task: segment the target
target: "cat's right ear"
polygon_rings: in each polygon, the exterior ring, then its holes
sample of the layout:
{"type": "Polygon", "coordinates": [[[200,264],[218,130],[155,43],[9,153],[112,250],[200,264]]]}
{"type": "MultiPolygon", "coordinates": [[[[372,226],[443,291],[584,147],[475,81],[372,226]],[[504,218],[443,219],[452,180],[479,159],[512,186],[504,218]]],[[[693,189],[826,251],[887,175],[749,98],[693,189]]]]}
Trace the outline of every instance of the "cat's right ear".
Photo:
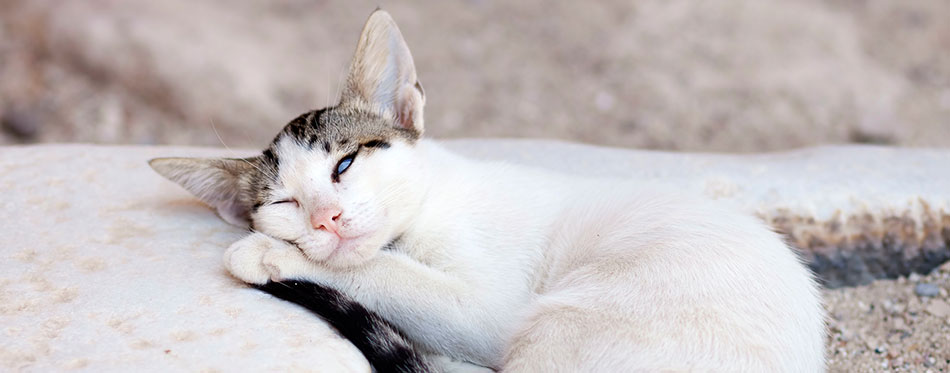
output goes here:
{"type": "Polygon", "coordinates": [[[351,62],[341,100],[341,104],[368,105],[370,109],[393,118],[396,126],[421,136],[424,128],[423,120],[424,92],[417,78],[412,56],[406,43],[396,24],[387,12],[377,9],[370,16],[363,28],[355,53],[351,62]]]}
{"type": "Polygon", "coordinates": [[[170,180],[177,183],[207,204],[214,208],[225,221],[238,226],[247,227],[250,223],[251,202],[247,200],[242,192],[241,175],[254,170],[253,159],[235,159],[221,158],[213,159],[191,158],[157,158],[149,161],[149,165],[158,173],[170,180]]]}

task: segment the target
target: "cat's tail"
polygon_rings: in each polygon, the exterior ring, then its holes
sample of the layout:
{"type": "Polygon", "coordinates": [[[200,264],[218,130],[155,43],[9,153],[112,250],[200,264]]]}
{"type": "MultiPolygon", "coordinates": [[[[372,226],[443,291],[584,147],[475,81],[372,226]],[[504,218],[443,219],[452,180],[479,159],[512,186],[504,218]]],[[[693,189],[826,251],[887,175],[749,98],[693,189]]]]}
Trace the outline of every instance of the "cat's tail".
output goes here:
{"type": "Polygon", "coordinates": [[[439,371],[438,365],[428,359],[427,355],[418,350],[393,326],[377,314],[367,309],[349,297],[337,291],[311,282],[290,280],[282,282],[269,282],[257,288],[276,297],[299,305],[315,313],[326,321],[360,350],[376,372],[384,373],[391,372],[434,372],[439,371]]]}

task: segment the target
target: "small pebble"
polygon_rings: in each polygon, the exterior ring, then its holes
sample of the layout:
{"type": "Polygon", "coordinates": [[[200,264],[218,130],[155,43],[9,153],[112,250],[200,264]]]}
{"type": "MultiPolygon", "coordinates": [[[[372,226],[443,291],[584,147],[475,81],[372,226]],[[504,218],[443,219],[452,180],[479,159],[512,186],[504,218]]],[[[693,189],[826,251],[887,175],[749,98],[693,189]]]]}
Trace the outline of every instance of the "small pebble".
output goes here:
{"type": "Polygon", "coordinates": [[[939,317],[945,317],[950,315],[950,305],[943,301],[938,299],[933,299],[927,307],[926,311],[932,315],[939,317]]]}
{"type": "Polygon", "coordinates": [[[926,283],[918,283],[914,289],[915,293],[919,296],[926,297],[934,297],[940,294],[940,288],[934,284],[926,283]]]}
{"type": "Polygon", "coordinates": [[[936,359],[932,357],[928,357],[928,358],[924,360],[923,365],[926,367],[933,367],[936,363],[936,359]]]}
{"type": "Polygon", "coordinates": [[[907,328],[906,322],[901,318],[895,318],[893,321],[893,328],[899,330],[906,330],[907,328]]]}

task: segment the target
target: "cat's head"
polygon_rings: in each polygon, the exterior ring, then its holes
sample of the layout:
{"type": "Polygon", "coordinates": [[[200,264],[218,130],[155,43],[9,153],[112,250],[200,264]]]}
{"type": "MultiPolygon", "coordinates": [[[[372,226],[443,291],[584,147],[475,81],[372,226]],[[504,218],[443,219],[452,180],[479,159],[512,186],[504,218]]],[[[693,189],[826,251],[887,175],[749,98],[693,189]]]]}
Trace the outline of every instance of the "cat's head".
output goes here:
{"type": "Polygon", "coordinates": [[[335,266],[352,266],[366,261],[391,240],[408,224],[424,193],[418,182],[424,167],[415,146],[423,132],[424,93],[417,79],[411,54],[395,23],[385,11],[377,10],[370,17],[363,29],[338,105],[302,114],[285,126],[266,150],[259,156],[243,159],[158,158],[149,162],[152,168],[169,179],[176,182],[214,208],[224,220],[297,244],[311,259],[335,266]]]}

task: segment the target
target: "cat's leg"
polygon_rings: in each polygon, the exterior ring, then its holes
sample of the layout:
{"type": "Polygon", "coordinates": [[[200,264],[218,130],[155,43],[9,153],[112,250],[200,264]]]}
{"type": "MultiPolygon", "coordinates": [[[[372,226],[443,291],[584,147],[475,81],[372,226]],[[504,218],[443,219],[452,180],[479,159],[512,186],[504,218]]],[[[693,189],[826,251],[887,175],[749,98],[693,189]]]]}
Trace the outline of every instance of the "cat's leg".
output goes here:
{"type": "MultiPolygon", "coordinates": [[[[618,312],[599,310],[595,301],[587,299],[575,302],[561,300],[546,303],[543,299],[512,339],[505,356],[501,371],[506,372],[643,372],[708,370],[684,363],[696,357],[673,349],[658,348],[651,338],[674,339],[675,335],[650,336],[650,323],[665,322],[657,320],[632,320],[618,312]]],[[[720,371],[733,371],[727,368],[720,371]]]]}
{"type": "Polygon", "coordinates": [[[444,373],[488,373],[490,369],[440,355],[424,354],[418,350],[387,322],[346,296],[332,289],[309,282],[294,281],[274,282],[269,281],[273,270],[266,267],[263,258],[266,253],[273,250],[297,250],[284,242],[259,233],[254,233],[230,246],[224,257],[226,266],[235,276],[248,282],[258,284],[257,288],[281,299],[300,305],[321,317],[358,348],[378,371],[395,371],[444,373]]]}
{"type": "Polygon", "coordinates": [[[450,373],[491,373],[496,372],[489,368],[462,361],[445,356],[440,355],[436,356],[431,356],[430,360],[441,372],[450,373]]]}
{"type": "Polygon", "coordinates": [[[466,281],[447,272],[431,268],[400,253],[382,251],[373,259],[358,267],[343,270],[325,267],[310,260],[298,250],[271,250],[264,255],[263,264],[273,279],[301,279],[324,284],[347,294],[396,325],[413,340],[436,352],[486,365],[497,364],[502,356],[507,333],[505,320],[517,312],[509,306],[492,302],[484,295],[491,294],[488,290],[480,289],[477,281],[466,281]]]}
{"type": "Polygon", "coordinates": [[[590,371],[589,367],[596,366],[595,357],[586,355],[592,344],[600,343],[589,338],[595,331],[590,329],[591,317],[598,317],[584,309],[568,306],[550,307],[534,314],[513,339],[505,358],[503,371],[516,372],[575,372],[590,371]]]}
{"type": "Polygon", "coordinates": [[[460,359],[491,366],[499,363],[503,353],[504,344],[517,311],[509,304],[502,302],[491,302],[489,287],[472,280],[465,280],[448,272],[431,268],[400,253],[382,251],[374,258],[358,267],[342,269],[328,268],[312,261],[294,246],[261,234],[254,234],[247,245],[234,244],[226,256],[226,265],[236,277],[251,283],[261,284],[268,281],[302,280],[324,285],[337,289],[396,325],[413,340],[430,350],[460,359]]]}

